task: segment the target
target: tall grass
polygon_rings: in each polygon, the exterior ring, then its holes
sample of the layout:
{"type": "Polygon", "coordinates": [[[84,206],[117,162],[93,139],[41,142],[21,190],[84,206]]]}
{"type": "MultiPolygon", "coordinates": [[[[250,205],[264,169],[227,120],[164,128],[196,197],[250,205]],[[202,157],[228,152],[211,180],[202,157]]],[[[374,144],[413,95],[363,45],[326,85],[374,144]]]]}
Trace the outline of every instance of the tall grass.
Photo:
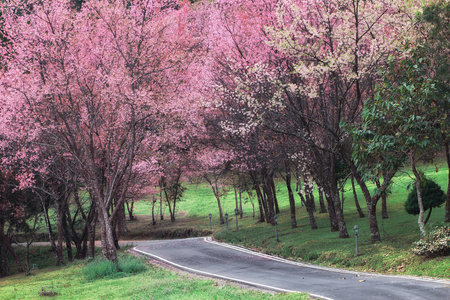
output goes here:
{"type": "Polygon", "coordinates": [[[136,274],[145,271],[146,267],[144,263],[141,259],[134,257],[127,256],[123,257],[119,257],[117,261],[112,261],[104,259],[105,258],[98,257],[88,264],[83,268],[83,274],[87,281],[91,281],[104,278],[118,278],[136,274]]]}

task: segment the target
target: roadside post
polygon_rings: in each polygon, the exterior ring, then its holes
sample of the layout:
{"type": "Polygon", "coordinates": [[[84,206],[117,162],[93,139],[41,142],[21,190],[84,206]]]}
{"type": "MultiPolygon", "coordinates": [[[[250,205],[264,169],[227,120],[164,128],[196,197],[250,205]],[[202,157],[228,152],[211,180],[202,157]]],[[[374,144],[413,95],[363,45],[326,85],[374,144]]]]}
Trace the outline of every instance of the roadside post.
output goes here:
{"type": "Polygon", "coordinates": [[[212,230],[212,213],[209,213],[210,226],[210,230],[212,230]]]}

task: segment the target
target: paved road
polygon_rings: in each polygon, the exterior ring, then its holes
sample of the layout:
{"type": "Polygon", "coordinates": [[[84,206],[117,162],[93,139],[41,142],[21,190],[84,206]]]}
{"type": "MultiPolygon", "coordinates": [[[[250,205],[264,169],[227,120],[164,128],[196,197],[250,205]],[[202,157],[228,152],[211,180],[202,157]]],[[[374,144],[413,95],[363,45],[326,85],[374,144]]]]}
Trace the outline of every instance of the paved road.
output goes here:
{"type": "Polygon", "coordinates": [[[262,254],[226,244],[212,241],[207,238],[190,238],[192,239],[152,241],[137,243],[136,251],[188,271],[204,275],[221,278],[277,291],[306,292],[313,296],[331,299],[359,300],[382,299],[403,299],[407,300],[420,299],[427,299],[450,300],[450,281],[402,276],[388,276],[354,272],[313,266],[294,262],[262,254]]]}

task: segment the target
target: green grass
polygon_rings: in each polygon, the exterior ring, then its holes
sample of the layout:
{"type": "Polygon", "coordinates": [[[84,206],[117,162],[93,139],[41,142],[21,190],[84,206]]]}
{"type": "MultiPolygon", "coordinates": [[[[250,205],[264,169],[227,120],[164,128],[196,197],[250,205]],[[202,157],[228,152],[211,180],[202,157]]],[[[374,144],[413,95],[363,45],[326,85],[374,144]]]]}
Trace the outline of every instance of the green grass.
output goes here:
{"type": "Polygon", "coordinates": [[[135,257],[125,256],[120,256],[117,262],[110,261],[100,257],[98,257],[83,268],[83,274],[87,281],[91,281],[106,278],[117,278],[124,277],[132,275],[143,272],[146,268],[142,260],[135,257]]]}
{"type": "MultiPolygon", "coordinates": [[[[388,197],[388,219],[381,219],[381,200],[378,206],[377,216],[382,242],[375,244],[371,244],[365,201],[361,192],[358,192],[358,199],[366,217],[361,219],[357,213],[349,181],[346,186],[344,213],[350,239],[340,239],[335,231],[331,233],[328,214],[315,213],[319,229],[311,230],[307,213],[303,207],[297,207],[297,216],[298,228],[291,229],[287,191],[283,181],[277,182],[278,196],[281,212],[278,217],[279,244],[275,240],[275,228],[265,223],[259,223],[257,217],[252,218],[252,206],[248,200],[244,205],[244,218],[239,220],[239,231],[235,232],[235,219],[234,214],[235,202],[233,189],[226,196],[222,198],[223,209],[230,214],[228,231],[225,225],[219,225],[217,203],[209,187],[204,184],[188,186],[184,200],[177,205],[179,214],[174,224],[167,220],[159,221],[155,227],[149,224],[150,220],[143,215],[151,212],[138,202],[140,222],[136,223],[135,231],[145,235],[153,232],[191,228],[197,230],[209,230],[209,213],[213,214],[212,223],[213,236],[217,239],[287,258],[321,265],[365,271],[370,271],[394,274],[405,274],[446,278],[450,278],[450,257],[427,259],[413,255],[409,250],[412,243],[421,237],[417,222],[417,216],[409,215],[404,211],[404,203],[409,192],[408,187],[413,181],[410,174],[404,170],[395,177],[391,193],[388,197]],[[355,240],[352,229],[355,224],[360,227],[359,242],[359,256],[355,257],[355,240]]],[[[439,165],[422,166],[425,175],[434,180],[446,191],[448,178],[448,169],[442,161],[439,165]]],[[[431,229],[444,223],[444,207],[434,209],[426,229],[431,229]]],[[[373,184],[368,188],[375,189],[373,184]]],[[[296,197],[297,205],[300,200],[296,197]]],[[[318,208],[318,194],[316,200],[318,208]]]]}
{"type": "Polygon", "coordinates": [[[59,267],[48,267],[38,270],[33,270],[30,276],[20,274],[0,279],[0,299],[39,299],[46,298],[39,295],[43,291],[53,299],[182,299],[310,299],[306,294],[278,294],[274,295],[240,288],[227,284],[221,286],[214,281],[198,279],[180,275],[172,271],[165,270],[159,267],[150,265],[142,273],[122,278],[105,278],[101,280],[87,281],[83,275],[83,271],[86,267],[87,261],[78,261],[59,267]]]}

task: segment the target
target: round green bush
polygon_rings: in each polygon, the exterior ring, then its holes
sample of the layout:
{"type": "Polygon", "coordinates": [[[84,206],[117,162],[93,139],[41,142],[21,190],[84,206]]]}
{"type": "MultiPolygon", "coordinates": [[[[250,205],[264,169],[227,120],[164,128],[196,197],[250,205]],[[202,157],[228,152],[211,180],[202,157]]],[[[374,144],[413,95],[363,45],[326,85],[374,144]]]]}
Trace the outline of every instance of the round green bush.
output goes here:
{"type": "MultiPolygon", "coordinates": [[[[430,179],[424,179],[421,183],[422,195],[423,205],[425,210],[431,209],[435,207],[439,207],[441,205],[445,202],[446,196],[444,192],[439,185],[430,179]]],[[[404,206],[407,213],[409,214],[416,215],[420,213],[417,197],[417,191],[415,185],[414,184],[413,190],[409,194],[404,206]]]]}

